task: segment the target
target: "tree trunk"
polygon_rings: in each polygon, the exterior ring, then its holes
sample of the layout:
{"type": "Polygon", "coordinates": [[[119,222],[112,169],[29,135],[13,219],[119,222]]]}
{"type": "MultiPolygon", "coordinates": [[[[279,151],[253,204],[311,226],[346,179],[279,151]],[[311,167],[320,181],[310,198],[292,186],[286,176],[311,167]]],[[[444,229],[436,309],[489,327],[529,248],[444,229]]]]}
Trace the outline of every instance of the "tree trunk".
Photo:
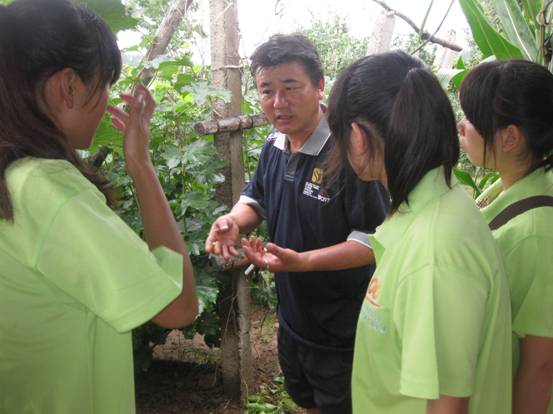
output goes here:
{"type": "MultiPolygon", "coordinates": [[[[438,68],[442,68],[449,69],[453,68],[458,57],[460,53],[451,49],[444,48],[438,60],[438,68]]],[[[447,41],[451,43],[454,43],[456,39],[456,32],[452,30],[448,32],[447,41]]]]}
{"type": "Polygon", "coordinates": [[[382,53],[390,50],[395,26],[395,15],[390,12],[382,12],[377,18],[374,24],[372,34],[369,38],[369,41],[367,49],[367,55],[382,53]]]}
{"type": "MultiPolygon", "coordinates": [[[[219,298],[219,314],[222,325],[222,335],[221,346],[223,383],[226,396],[234,399],[245,398],[253,383],[253,373],[250,344],[250,292],[249,285],[241,271],[235,270],[223,275],[228,284],[221,290],[219,298]]],[[[229,104],[217,99],[213,104],[213,112],[216,119],[240,115],[241,93],[241,73],[239,53],[239,38],[237,8],[236,0],[210,0],[210,26],[212,82],[215,87],[230,90],[232,98],[229,104]]],[[[215,134],[215,146],[220,156],[228,162],[224,169],[225,183],[217,188],[218,200],[230,207],[237,201],[244,185],[244,168],[241,129],[233,132],[219,132],[215,134]]]]}

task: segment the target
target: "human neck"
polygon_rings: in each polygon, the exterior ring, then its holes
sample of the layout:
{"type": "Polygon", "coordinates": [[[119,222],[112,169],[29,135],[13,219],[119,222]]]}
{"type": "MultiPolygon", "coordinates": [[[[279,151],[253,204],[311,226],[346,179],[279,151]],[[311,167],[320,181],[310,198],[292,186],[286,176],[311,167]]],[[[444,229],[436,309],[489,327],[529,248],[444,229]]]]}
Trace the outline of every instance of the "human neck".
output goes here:
{"type": "Polygon", "coordinates": [[[313,117],[313,122],[310,123],[308,127],[303,130],[293,134],[286,134],[290,145],[290,152],[294,153],[300,150],[304,145],[309,138],[313,133],[317,127],[322,116],[322,111],[319,111],[316,117],[313,117]]]}
{"type": "Polygon", "coordinates": [[[498,167],[498,171],[501,178],[501,183],[504,192],[506,190],[519,180],[525,177],[530,171],[535,162],[532,158],[528,158],[523,161],[517,162],[513,162],[509,164],[504,166],[500,170],[498,167]]]}

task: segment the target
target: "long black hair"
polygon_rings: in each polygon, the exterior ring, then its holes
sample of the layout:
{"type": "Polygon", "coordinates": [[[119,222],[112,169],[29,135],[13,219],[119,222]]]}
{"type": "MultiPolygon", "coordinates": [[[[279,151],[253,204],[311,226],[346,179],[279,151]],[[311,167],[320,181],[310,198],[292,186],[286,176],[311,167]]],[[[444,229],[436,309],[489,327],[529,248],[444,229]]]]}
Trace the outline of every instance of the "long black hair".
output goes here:
{"type": "Polygon", "coordinates": [[[346,68],[334,85],[329,98],[328,119],[335,141],[329,168],[336,171],[336,165],[346,165],[352,121],[358,123],[368,137],[369,156],[380,147],[384,147],[384,160],[389,190],[392,200],[391,211],[396,211],[403,202],[408,202],[408,195],[428,171],[440,166],[444,166],[445,180],[450,186],[451,172],[459,157],[459,145],[454,114],[447,96],[436,78],[419,59],[400,51],[396,51],[364,57],[346,68]]]}
{"type": "Polygon", "coordinates": [[[44,88],[47,79],[59,70],[71,67],[89,88],[92,96],[96,91],[117,80],[121,70],[121,56],[114,35],[104,21],[91,11],[67,0],[16,0],[7,6],[0,6],[0,219],[13,220],[13,210],[5,178],[5,171],[12,162],[23,157],[34,157],[67,160],[74,165],[107,196],[108,202],[112,199],[109,183],[81,159],[75,150],[71,149],[65,137],[42,108],[44,88]]]}
{"type": "Polygon", "coordinates": [[[520,60],[485,62],[472,69],[463,80],[460,91],[460,103],[466,117],[480,134],[485,142],[484,149],[493,147],[494,137],[498,131],[510,125],[515,125],[521,129],[526,138],[528,147],[536,161],[535,165],[530,170],[541,167],[549,170],[553,165],[553,75],[544,67],[536,63],[520,60]]]}

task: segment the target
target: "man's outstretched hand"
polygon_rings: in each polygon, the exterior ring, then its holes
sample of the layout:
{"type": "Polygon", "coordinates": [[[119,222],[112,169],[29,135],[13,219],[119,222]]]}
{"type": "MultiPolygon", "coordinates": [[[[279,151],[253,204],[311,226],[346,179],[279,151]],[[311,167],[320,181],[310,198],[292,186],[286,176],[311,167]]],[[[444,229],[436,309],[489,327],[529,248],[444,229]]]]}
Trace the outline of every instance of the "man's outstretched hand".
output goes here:
{"type": "Polygon", "coordinates": [[[265,269],[274,273],[281,272],[301,272],[305,271],[305,264],[301,257],[301,254],[291,249],[282,248],[273,243],[269,243],[264,247],[263,241],[255,237],[251,237],[249,240],[244,238],[241,241],[244,254],[252,264],[261,269],[265,269]]]}
{"type": "Polygon", "coordinates": [[[205,243],[205,249],[207,253],[210,253],[223,256],[226,261],[232,256],[240,256],[236,246],[239,238],[240,230],[234,219],[229,215],[225,215],[220,217],[213,223],[205,243]]]}

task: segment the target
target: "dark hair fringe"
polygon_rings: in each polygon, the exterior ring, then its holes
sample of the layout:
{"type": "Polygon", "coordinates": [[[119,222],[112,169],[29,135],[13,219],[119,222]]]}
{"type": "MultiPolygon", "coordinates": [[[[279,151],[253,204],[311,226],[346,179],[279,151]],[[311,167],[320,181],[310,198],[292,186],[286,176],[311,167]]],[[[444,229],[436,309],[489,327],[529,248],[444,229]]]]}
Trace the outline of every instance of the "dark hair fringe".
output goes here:
{"type": "Polygon", "coordinates": [[[323,77],[324,73],[319,53],[311,41],[304,35],[300,33],[294,33],[290,34],[276,34],[272,36],[264,43],[257,47],[251,57],[251,74],[255,80],[258,70],[292,62],[298,62],[304,67],[308,75],[313,86],[317,86],[319,82],[323,77]]]}

